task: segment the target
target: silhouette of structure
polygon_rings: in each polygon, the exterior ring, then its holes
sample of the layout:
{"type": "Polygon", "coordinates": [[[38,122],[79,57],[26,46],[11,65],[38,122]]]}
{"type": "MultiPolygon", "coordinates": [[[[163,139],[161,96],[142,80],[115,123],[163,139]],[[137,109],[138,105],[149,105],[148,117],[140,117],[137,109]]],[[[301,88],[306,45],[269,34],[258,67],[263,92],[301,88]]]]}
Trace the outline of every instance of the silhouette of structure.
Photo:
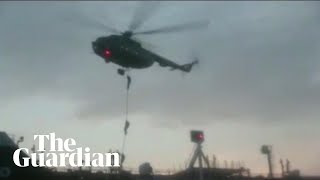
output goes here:
{"type": "Polygon", "coordinates": [[[286,160],[286,174],[289,174],[290,172],[290,162],[287,158],[286,160]]]}
{"type": "Polygon", "coordinates": [[[203,180],[203,175],[202,171],[203,167],[202,160],[204,161],[208,169],[209,168],[210,168],[209,162],[207,158],[204,154],[202,150],[202,146],[201,145],[204,140],[204,135],[202,131],[191,131],[191,141],[197,144],[195,145],[197,146],[194,152],[193,156],[189,165],[189,168],[193,168],[196,161],[198,158],[199,166],[199,175],[200,180],[203,180]]]}
{"type": "Polygon", "coordinates": [[[269,178],[273,178],[273,172],[272,157],[272,147],[269,145],[263,145],[261,148],[261,153],[267,155],[268,162],[269,172],[268,176],[269,178]]]}
{"type": "Polygon", "coordinates": [[[281,176],[284,177],[285,175],[285,173],[283,161],[284,160],[280,159],[281,172],[281,176]]]}
{"type": "Polygon", "coordinates": [[[24,137],[22,135],[17,142],[17,146],[18,145],[24,141],[24,137]]]}
{"type": "MultiPolygon", "coordinates": [[[[55,168],[41,167],[31,167],[22,168],[18,167],[13,163],[12,156],[15,150],[19,148],[17,141],[12,140],[6,133],[0,131],[0,179],[9,180],[20,180],[24,179],[37,180],[69,180],[73,179],[90,180],[143,180],[151,179],[160,180],[199,180],[199,176],[201,172],[201,179],[206,180],[265,180],[264,176],[258,177],[251,177],[249,169],[245,169],[243,163],[240,168],[230,169],[232,168],[226,168],[210,167],[208,158],[204,154],[201,145],[204,139],[203,133],[195,133],[193,137],[195,138],[197,148],[194,152],[193,159],[188,168],[185,169],[176,173],[171,171],[170,175],[156,174],[156,170],[152,172],[152,167],[147,166],[141,170],[140,174],[133,173],[120,169],[111,173],[108,169],[100,170],[95,172],[91,169],[65,169],[68,171],[60,171],[55,168]],[[199,167],[194,167],[196,160],[199,160],[199,167]],[[204,164],[201,165],[200,161],[204,161],[204,164]]],[[[320,177],[300,177],[300,170],[290,170],[290,161],[287,160],[283,167],[285,176],[281,178],[272,178],[279,180],[320,180],[320,177]]],[[[21,161],[23,157],[29,157],[28,154],[22,153],[20,159],[21,161]]],[[[271,152],[269,149],[269,155],[271,152]]]]}
{"type": "Polygon", "coordinates": [[[217,167],[217,160],[215,155],[213,155],[212,163],[212,167],[215,168],[217,167]]]}

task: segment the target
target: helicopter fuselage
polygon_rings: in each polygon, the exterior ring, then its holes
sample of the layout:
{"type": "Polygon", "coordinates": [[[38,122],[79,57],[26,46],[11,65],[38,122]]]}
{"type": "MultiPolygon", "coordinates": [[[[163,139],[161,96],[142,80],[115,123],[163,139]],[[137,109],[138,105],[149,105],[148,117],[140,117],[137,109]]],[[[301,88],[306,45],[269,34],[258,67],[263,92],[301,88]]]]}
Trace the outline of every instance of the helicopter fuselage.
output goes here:
{"type": "Polygon", "coordinates": [[[142,47],[140,43],[131,39],[129,35],[123,34],[125,35],[113,35],[102,37],[97,38],[92,44],[93,51],[107,63],[111,62],[125,68],[141,69],[150,67],[156,62],[162,67],[171,67],[172,70],[177,69],[181,70],[185,72],[189,72],[194,64],[199,62],[196,60],[188,64],[180,65],[176,63],[154,53],[142,47]]]}
{"type": "Polygon", "coordinates": [[[107,63],[111,62],[116,64],[125,68],[134,68],[138,69],[147,68],[153,65],[155,61],[155,58],[162,58],[143,48],[141,44],[131,39],[124,36],[118,35],[109,35],[111,36],[100,37],[95,40],[97,41],[92,42],[92,47],[96,55],[100,56],[107,63]]]}

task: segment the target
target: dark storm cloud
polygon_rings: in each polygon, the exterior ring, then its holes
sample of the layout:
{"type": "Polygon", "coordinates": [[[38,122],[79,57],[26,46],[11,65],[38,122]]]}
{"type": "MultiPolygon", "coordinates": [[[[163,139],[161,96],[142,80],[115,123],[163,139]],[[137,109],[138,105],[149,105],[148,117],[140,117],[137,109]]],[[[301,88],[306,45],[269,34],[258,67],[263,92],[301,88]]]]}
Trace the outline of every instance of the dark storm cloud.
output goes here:
{"type": "MultiPolygon", "coordinates": [[[[180,63],[187,63],[195,51],[201,59],[201,64],[190,73],[182,76],[180,72],[171,72],[156,65],[149,69],[132,72],[133,82],[130,94],[130,113],[135,114],[145,114],[150,116],[150,121],[154,120],[192,122],[200,121],[239,120],[276,121],[315,120],[320,111],[319,86],[317,81],[312,81],[319,71],[319,14],[317,8],[318,4],[313,2],[233,2],[167,2],[143,25],[145,29],[210,17],[212,23],[207,31],[195,31],[164,35],[137,37],[143,41],[151,42],[159,53],[180,63]]],[[[82,18],[91,16],[91,18],[100,17],[108,20],[108,25],[115,24],[116,28],[123,30],[127,28],[134,11],[134,2],[127,3],[100,2],[92,3],[80,2],[75,6],[65,2],[21,3],[8,4],[1,18],[0,38],[1,64],[0,68],[2,85],[0,93],[9,99],[36,94],[40,94],[70,100],[79,107],[75,114],[81,119],[106,119],[123,115],[125,102],[125,79],[116,74],[117,66],[105,63],[91,53],[90,42],[103,32],[81,25],[82,18]],[[73,17],[77,12],[79,16],[73,17]]]]}

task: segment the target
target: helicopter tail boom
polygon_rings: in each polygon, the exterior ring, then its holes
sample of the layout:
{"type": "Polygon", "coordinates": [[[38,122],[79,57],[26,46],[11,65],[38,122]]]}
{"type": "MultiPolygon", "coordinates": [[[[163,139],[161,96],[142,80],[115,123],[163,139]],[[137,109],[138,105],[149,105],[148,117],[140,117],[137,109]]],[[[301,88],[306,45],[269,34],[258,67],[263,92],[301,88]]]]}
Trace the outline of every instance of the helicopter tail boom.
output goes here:
{"type": "Polygon", "coordinates": [[[190,72],[193,66],[194,65],[198,63],[198,60],[196,60],[191,63],[186,64],[181,66],[181,70],[185,72],[190,72]]]}

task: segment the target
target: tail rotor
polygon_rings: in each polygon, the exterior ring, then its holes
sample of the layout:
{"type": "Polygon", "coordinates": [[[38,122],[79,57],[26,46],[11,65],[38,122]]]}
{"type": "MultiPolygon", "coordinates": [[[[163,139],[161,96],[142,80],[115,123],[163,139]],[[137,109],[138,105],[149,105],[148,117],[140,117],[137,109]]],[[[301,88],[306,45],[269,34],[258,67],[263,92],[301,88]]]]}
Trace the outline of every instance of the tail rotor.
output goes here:
{"type": "Polygon", "coordinates": [[[194,51],[191,56],[192,56],[193,61],[190,63],[186,64],[182,66],[182,70],[185,72],[190,72],[192,69],[194,65],[198,65],[199,64],[199,60],[198,56],[194,51]]]}

